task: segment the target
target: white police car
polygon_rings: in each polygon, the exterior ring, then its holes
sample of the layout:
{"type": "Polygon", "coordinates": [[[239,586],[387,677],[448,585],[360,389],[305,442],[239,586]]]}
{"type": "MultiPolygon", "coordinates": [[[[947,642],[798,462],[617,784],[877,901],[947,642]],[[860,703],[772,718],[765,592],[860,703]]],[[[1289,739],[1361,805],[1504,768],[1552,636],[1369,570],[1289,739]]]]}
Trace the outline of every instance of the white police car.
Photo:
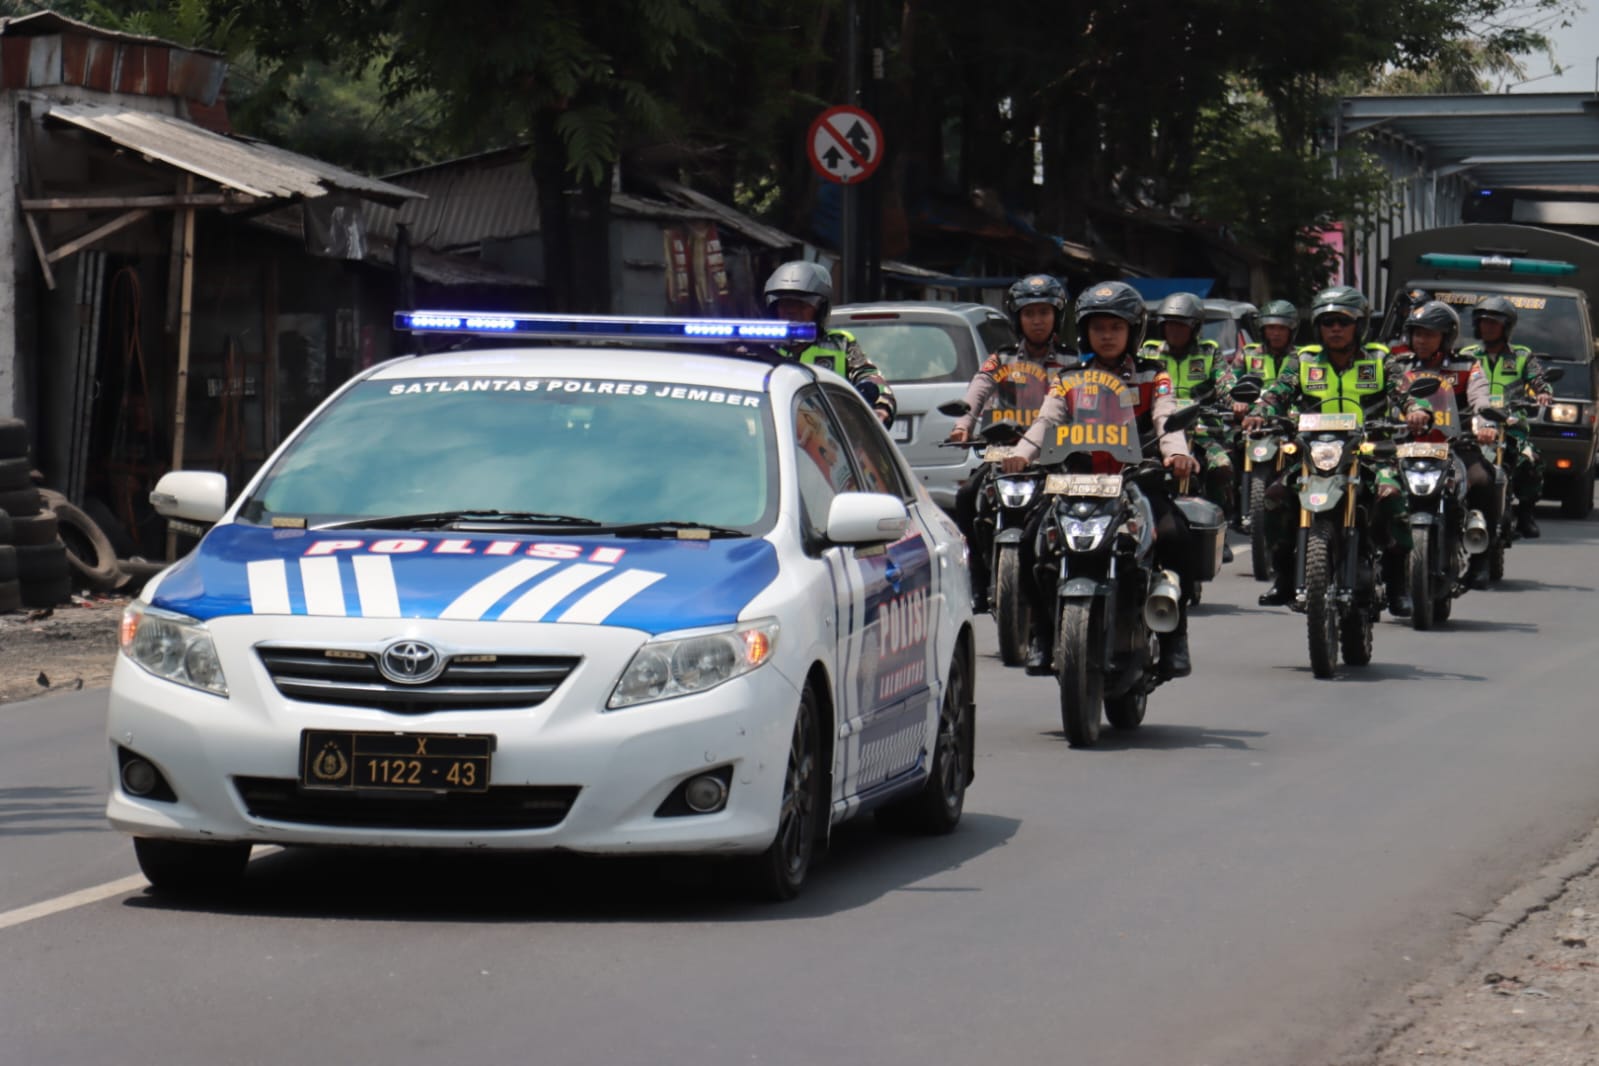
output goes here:
{"type": "Polygon", "coordinates": [[[163,514],[215,524],[193,552],[152,581],[127,612],[110,697],[111,823],[134,836],[140,867],[158,890],[219,889],[241,875],[252,844],[550,849],[595,853],[725,853],[739,856],[761,893],[783,899],[797,891],[829,826],[871,808],[907,827],[943,832],[957,824],[973,767],[973,642],[963,540],[907,469],[870,410],[843,378],[768,354],[707,351],[708,336],[746,345],[813,329],[781,323],[401,313],[396,325],[420,331],[519,334],[548,343],[399,358],[357,375],[300,426],[229,506],[221,475],[183,471],[165,476],[152,497],[163,514]]]}

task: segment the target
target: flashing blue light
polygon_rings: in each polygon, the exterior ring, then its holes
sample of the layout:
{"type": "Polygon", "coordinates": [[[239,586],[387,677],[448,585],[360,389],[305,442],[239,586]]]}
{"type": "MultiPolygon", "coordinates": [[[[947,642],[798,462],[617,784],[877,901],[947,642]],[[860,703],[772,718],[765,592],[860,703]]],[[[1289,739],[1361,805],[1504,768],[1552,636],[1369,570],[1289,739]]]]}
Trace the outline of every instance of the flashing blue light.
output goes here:
{"type": "Polygon", "coordinates": [[[451,333],[475,335],[516,335],[546,338],[579,338],[591,340],[647,340],[659,343],[699,343],[721,341],[807,342],[816,340],[817,330],[815,323],[734,319],[701,319],[623,316],[574,316],[550,314],[503,314],[439,311],[397,311],[394,317],[394,329],[414,333],[451,333]]]}

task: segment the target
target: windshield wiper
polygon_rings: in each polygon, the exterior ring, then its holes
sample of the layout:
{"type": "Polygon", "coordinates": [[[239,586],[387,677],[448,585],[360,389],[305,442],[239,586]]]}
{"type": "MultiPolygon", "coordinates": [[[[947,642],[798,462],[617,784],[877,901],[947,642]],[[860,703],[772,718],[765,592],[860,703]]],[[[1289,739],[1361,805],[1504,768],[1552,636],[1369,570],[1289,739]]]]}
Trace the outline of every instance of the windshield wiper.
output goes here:
{"type": "Polygon", "coordinates": [[[579,516],[523,511],[502,511],[487,509],[428,512],[416,514],[366,517],[316,527],[329,530],[371,528],[376,529],[414,529],[451,528],[476,525],[496,525],[564,526],[590,528],[602,525],[598,520],[579,516]]]}
{"type": "Polygon", "coordinates": [[[603,531],[617,536],[658,537],[674,537],[687,540],[708,539],[719,537],[748,537],[750,533],[734,528],[689,521],[666,520],[605,527],[603,531]]]}

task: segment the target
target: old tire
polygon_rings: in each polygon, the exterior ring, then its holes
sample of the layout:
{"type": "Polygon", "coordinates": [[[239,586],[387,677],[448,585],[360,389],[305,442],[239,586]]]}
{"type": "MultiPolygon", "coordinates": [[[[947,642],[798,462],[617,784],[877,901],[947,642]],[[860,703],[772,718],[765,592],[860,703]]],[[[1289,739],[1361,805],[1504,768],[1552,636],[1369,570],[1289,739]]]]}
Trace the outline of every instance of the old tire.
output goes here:
{"type": "Polygon", "coordinates": [[[59,538],[59,524],[54,514],[44,510],[40,513],[21,517],[12,517],[11,522],[12,527],[11,542],[19,546],[54,544],[59,538]]]}
{"type": "Polygon", "coordinates": [[[18,565],[16,549],[12,545],[6,544],[0,544],[0,583],[15,581],[18,576],[18,565]]]}
{"type": "Polygon", "coordinates": [[[24,458],[29,454],[30,444],[26,423],[21,420],[13,418],[0,418],[0,459],[24,458]]]}
{"type": "Polygon", "coordinates": [[[1416,538],[1408,558],[1407,577],[1412,604],[1411,624],[1413,629],[1424,632],[1434,625],[1434,609],[1435,601],[1432,594],[1432,583],[1430,571],[1430,543],[1423,529],[1416,538]]]}
{"type": "Polygon", "coordinates": [[[14,519],[38,514],[43,508],[43,503],[38,491],[31,484],[24,487],[0,491],[0,509],[10,514],[14,519]]]}
{"type": "Polygon", "coordinates": [[[65,546],[68,566],[89,588],[101,591],[111,591],[124,576],[118,566],[115,551],[108,537],[88,515],[60,494],[49,490],[42,490],[41,494],[47,507],[57,518],[60,539],[65,546]]]}
{"type": "Polygon", "coordinates": [[[29,580],[23,579],[19,581],[20,593],[23,606],[34,608],[49,608],[68,602],[71,597],[71,579],[64,574],[58,577],[29,580]]]}
{"type": "Polygon", "coordinates": [[[796,897],[809,871],[823,818],[827,817],[822,786],[827,776],[821,762],[823,753],[821,717],[814,692],[807,683],[796,712],[780,804],[777,831],[771,844],[762,853],[741,859],[746,886],[757,899],[776,902],[796,897]]]}
{"type": "Polygon", "coordinates": [[[1305,565],[1307,632],[1309,655],[1313,673],[1318,678],[1331,678],[1336,671],[1339,641],[1339,622],[1337,606],[1332,597],[1331,579],[1332,531],[1328,521],[1319,520],[1308,530],[1305,565]]]}
{"type": "Polygon", "coordinates": [[[930,835],[943,835],[953,831],[961,820],[966,789],[972,778],[974,759],[974,724],[971,716],[972,704],[963,656],[957,651],[951,662],[949,680],[945,687],[933,748],[932,765],[928,780],[916,794],[879,810],[876,818],[880,825],[891,830],[930,835]]]}
{"type": "Polygon", "coordinates": [[[1103,679],[1100,658],[1102,647],[1097,635],[1095,602],[1073,599],[1063,605],[1058,626],[1055,659],[1063,733],[1071,747],[1091,747],[1099,739],[1103,700],[1103,679]]]}
{"type": "Polygon", "coordinates": [[[14,523],[8,512],[0,509],[0,544],[9,544],[13,543],[14,533],[14,523]]]}
{"type": "Polygon", "coordinates": [[[16,546],[17,576],[25,582],[40,581],[67,576],[69,572],[64,546],[58,542],[45,545],[16,546]]]}
{"type": "Polygon", "coordinates": [[[996,565],[996,581],[994,601],[992,607],[998,633],[998,641],[1001,660],[1006,666],[1019,666],[1026,657],[1030,619],[1029,602],[1022,582],[1019,547],[1005,546],[999,553],[996,565]]]}
{"type": "Polygon", "coordinates": [[[243,876],[251,851],[250,844],[227,843],[223,844],[135,838],[133,842],[139,868],[157,893],[184,896],[205,896],[223,894],[237,887],[243,876]]]}
{"type": "Polygon", "coordinates": [[[32,487],[31,473],[32,469],[32,462],[25,457],[11,458],[0,457],[0,491],[12,491],[24,488],[32,487]]]}
{"type": "Polygon", "coordinates": [[[20,610],[22,606],[20,583],[15,580],[0,582],[0,613],[14,612],[20,610]]]}

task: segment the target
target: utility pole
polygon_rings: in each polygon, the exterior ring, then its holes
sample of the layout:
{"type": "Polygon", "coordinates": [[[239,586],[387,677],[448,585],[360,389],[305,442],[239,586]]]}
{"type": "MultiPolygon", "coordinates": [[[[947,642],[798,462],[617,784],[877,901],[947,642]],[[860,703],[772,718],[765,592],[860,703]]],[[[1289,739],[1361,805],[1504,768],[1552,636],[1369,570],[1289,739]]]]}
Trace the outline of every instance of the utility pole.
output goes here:
{"type": "MultiPolygon", "coordinates": [[[[846,182],[841,190],[840,249],[842,272],[841,302],[848,303],[862,298],[865,290],[860,225],[861,200],[857,182],[846,182]]],[[[859,0],[844,0],[844,23],[845,104],[860,107],[860,61],[861,37],[859,19],[859,0]]]]}

